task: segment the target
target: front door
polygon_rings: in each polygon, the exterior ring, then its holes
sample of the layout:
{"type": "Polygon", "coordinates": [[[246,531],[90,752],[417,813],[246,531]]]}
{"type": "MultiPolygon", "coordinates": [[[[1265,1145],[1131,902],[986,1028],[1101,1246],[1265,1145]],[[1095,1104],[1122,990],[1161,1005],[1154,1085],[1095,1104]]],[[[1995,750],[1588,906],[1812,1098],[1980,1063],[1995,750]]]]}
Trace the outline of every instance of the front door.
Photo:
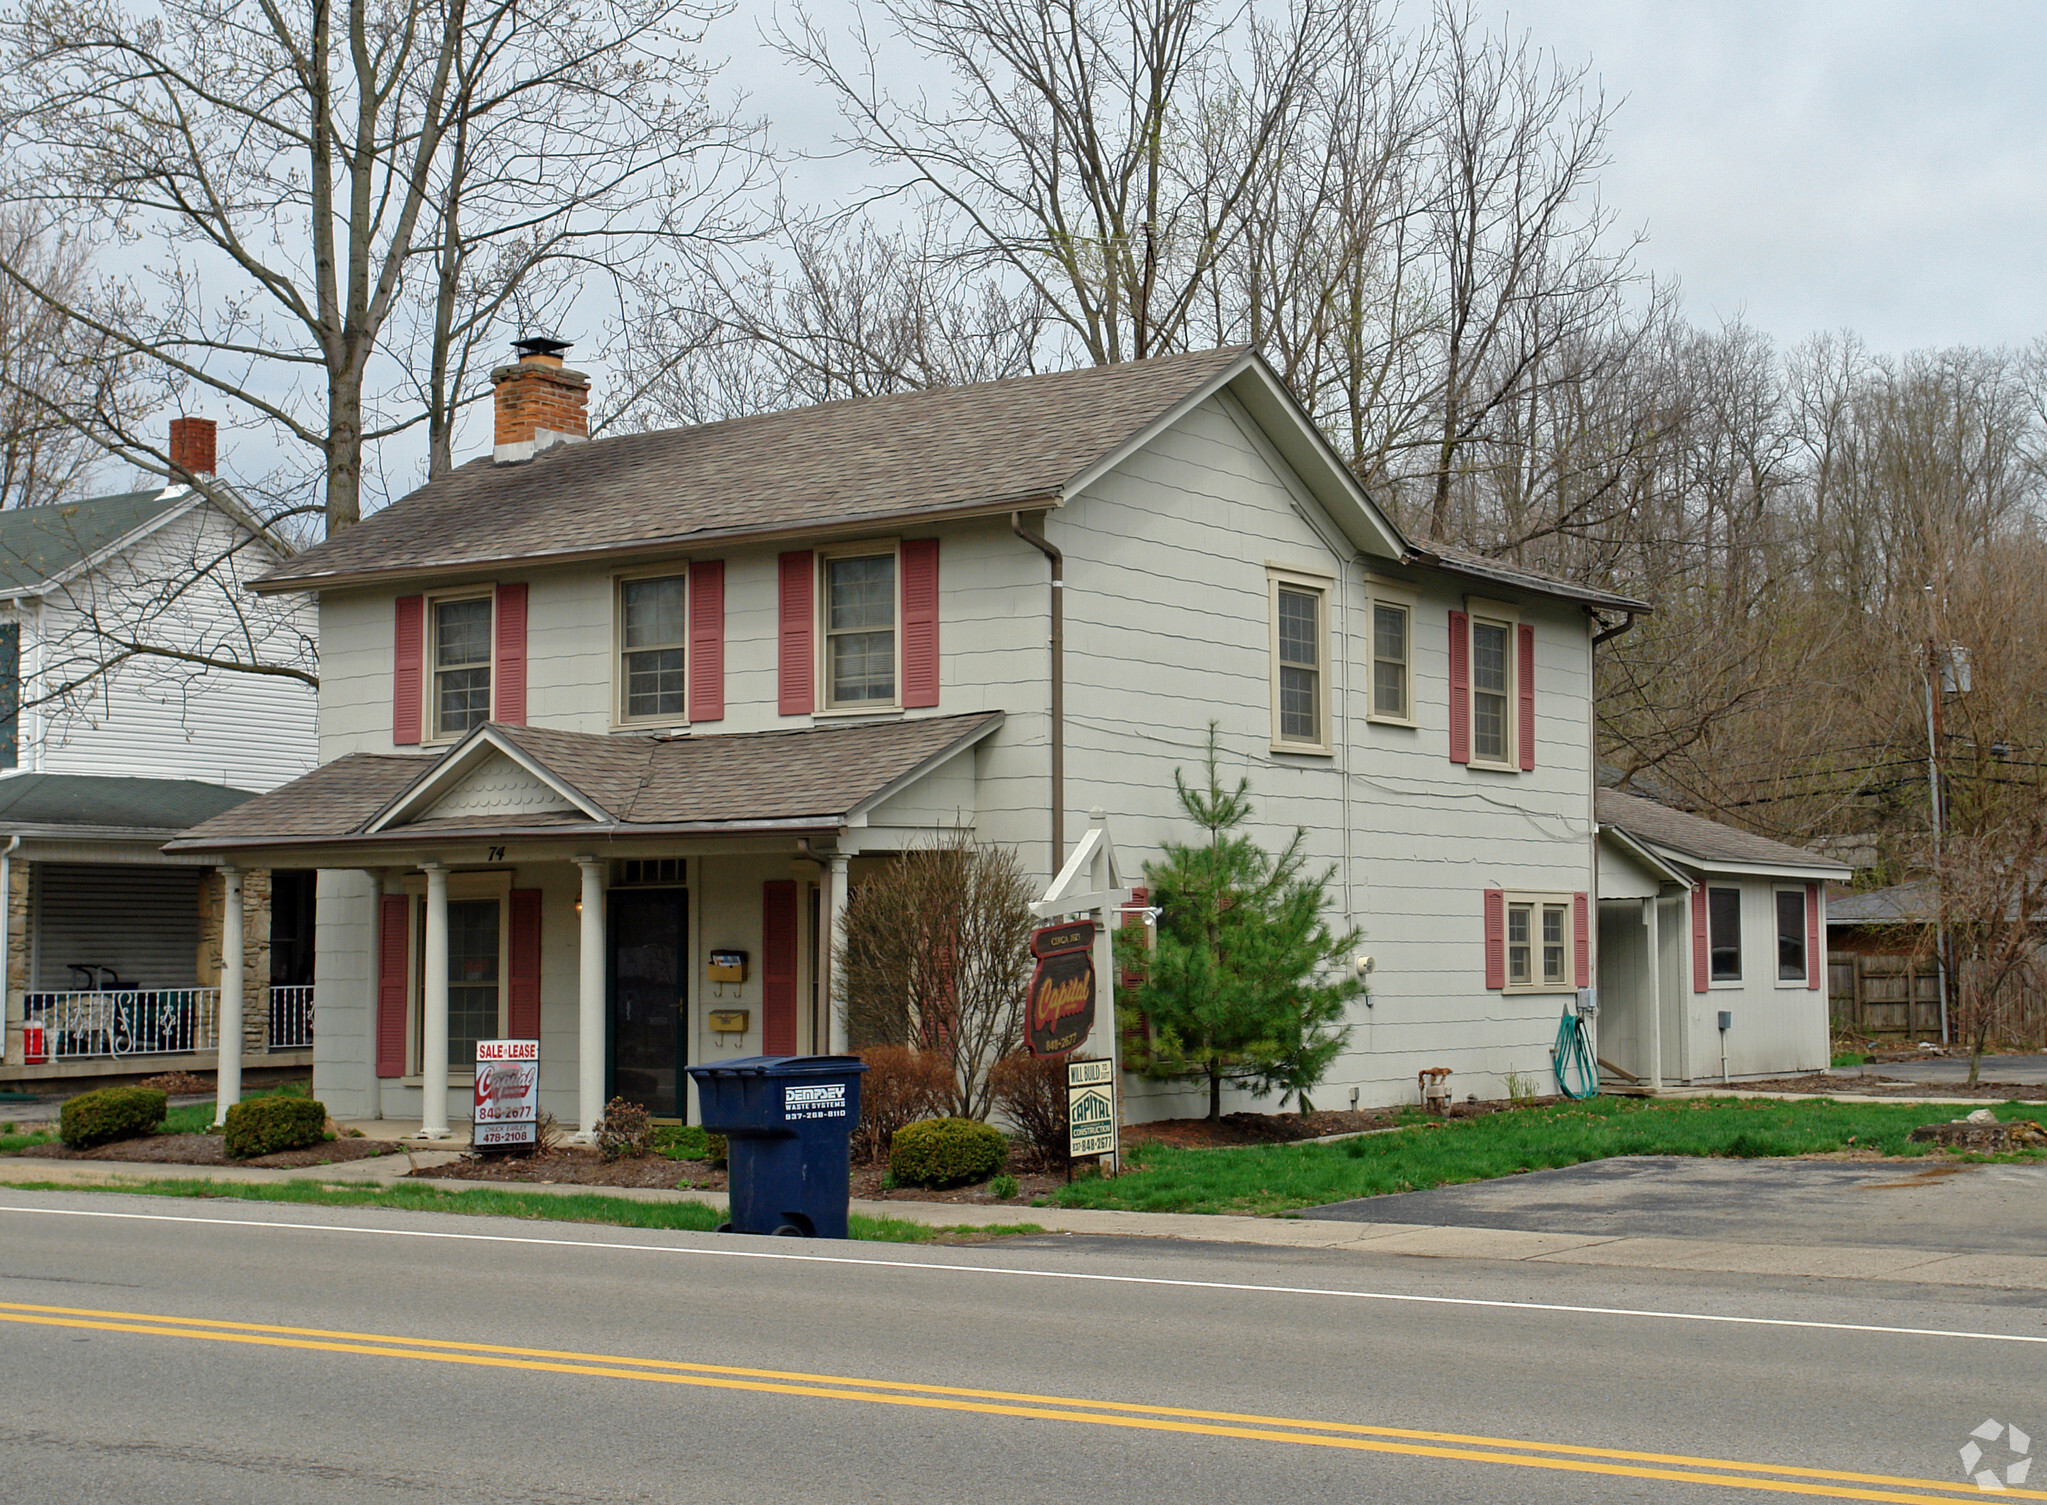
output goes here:
{"type": "Polygon", "coordinates": [[[682,1089],[687,1040],[686,902],[684,889],[614,889],[609,895],[611,1029],[609,1098],[619,1097],[640,1105],[656,1118],[681,1119],[687,1098],[682,1089]]]}

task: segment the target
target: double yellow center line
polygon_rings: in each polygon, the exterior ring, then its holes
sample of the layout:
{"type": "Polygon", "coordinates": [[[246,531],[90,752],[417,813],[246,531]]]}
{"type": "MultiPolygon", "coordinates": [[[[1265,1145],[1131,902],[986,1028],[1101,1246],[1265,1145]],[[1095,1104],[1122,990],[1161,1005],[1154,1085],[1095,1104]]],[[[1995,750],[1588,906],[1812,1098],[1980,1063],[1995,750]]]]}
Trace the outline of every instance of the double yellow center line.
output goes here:
{"type": "MultiPolygon", "coordinates": [[[[0,1322],[713,1389],[1348,1450],[1836,1499],[1897,1502],[1982,1500],[1966,1483],[1359,1424],[646,1358],[145,1313],[0,1302],[0,1322]]],[[[2002,1498],[2047,1501],[2047,1493],[2010,1488],[2002,1498]]]]}

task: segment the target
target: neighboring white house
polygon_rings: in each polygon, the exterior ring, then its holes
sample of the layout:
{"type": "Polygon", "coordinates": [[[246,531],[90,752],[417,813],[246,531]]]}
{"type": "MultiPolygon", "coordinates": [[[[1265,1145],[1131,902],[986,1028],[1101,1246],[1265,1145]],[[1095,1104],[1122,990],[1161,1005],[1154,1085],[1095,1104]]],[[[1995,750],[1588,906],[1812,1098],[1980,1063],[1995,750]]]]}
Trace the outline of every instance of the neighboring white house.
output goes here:
{"type": "Polygon", "coordinates": [[[1602,788],[1595,804],[1600,824],[1599,887],[1600,1056],[1650,1087],[1823,1070],[1831,1063],[1825,884],[1851,878],[1851,869],[1827,858],[1632,795],[1602,788]]]}
{"type": "MultiPolygon", "coordinates": [[[[1101,806],[1128,871],[1189,830],[1174,800],[1174,769],[1195,769],[1214,720],[1230,773],[1251,777],[1259,836],[1275,846],[1305,826],[1311,861],[1333,867],[1337,923],[1355,922],[1376,965],[1347,1050],[1316,1095],[1322,1103],[1411,1101],[1417,1068],[1452,1067],[1455,1091],[1500,1095],[1510,1072],[1546,1080],[1557,1017],[1594,978],[1597,854],[1591,707],[1594,638],[1645,604],[1406,540],[1363,491],[1258,354],[1235,348],[578,443],[587,381],[538,341],[498,373],[497,448],[274,570],[258,589],[318,593],[322,668],[319,770],[197,827],[172,849],[217,860],[321,868],[314,1088],[337,1114],[422,1119],[431,1133],[466,1112],[469,1041],[504,1031],[541,1038],[543,1106],[586,1129],[613,1092],[684,1115],[684,1063],[834,1046],[831,922],[870,863],[961,821],[1016,850],[1041,882],[1101,806]],[[711,952],[744,952],[745,981],[712,980],[711,952]]],[[[1127,1081],[1130,1118],[1204,1111],[1198,1087],[1127,1081]]]]}
{"type": "MultiPolygon", "coordinates": [[[[280,1066],[310,1061],[311,873],[276,874],[256,870],[225,883],[216,863],[161,851],[178,831],[305,773],[316,761],[316,692],[309,679],[228,669],[227,662],[316,668],[312,604],[302,598],[252,599],[242,582],[279,564],[290,551],[233,505],[178,482],[162,488],[0,512],[0,892],[5,892],[6,1038],[0,1081],[19,1083],[212,1065],[224,897],[230,886],[243,893],[247,963],[277,988],[252,987],[245,997],[247,1047],[280,1066]]],[[[183,418],[172,423],[172,461],[194,477],[212,471],[213,425],[183,418]]]]}

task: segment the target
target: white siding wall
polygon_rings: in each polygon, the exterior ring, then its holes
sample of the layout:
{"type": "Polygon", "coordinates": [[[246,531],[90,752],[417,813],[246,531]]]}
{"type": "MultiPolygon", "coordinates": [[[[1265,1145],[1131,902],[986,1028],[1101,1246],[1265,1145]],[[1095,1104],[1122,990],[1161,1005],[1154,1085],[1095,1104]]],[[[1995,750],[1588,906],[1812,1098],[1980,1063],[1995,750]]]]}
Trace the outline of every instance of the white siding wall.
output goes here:
{"type": "MultiPolygon", "coordinates": [[[[1738,886],[1742,893],[1742,979],[1738,982],[1712,982],[1705,993],[1692,993],[1690,975],[1685,980],[1693,1081],[1717,1080],[1721,1071],[1719,1011],[1728,1010],[1734,1017],[1726,1038],[1726,1073],[1732,1077],[1778,1075],[1826,1068],[1831,1056],[1823,955],[1807,962],[1822,969],[1820,989],[1778,979],[1774,895],[1779,884],[1763,878],[1730,879],[1708,876],[1703,880],[1711,887],[1738,886]]],[[[1690,945],[1689,910],[1687,905],[1685,940],[1690,945]]],[[[1780,886],[1803,888],[1788,881],[1780,886]]]]}
{"type": "MultiPolygon", "coordinates": [[[[315,690],[297,680],[216,670],[195,673],[180,663],[138,657],[95,683],[92,692],[24,715],[21,767],[41,772],[200,780],[261,792],[301,775],[315,764],[315,690]]],[[[86,656],[103,651],[90,624],[96,618],[117,620],[193,575],[194,562],[217,559],[237,526],[211,508],[198,508],[143,539],[127,556],[110,561],[23,613],[24,701],[31,703],[61,679],[77,677],[86,656]]],[[[147,608],[143,635],[170,648],[205,651],[246,622],[265,635],[264,650],[276,659],[291,657],[291,639],[314,628],[312,603],[238,597],[209,574],[178,593],[175,606],[147,608]]],[[[269,560],[252,546],[238,561],[244,579],[259,573],[269,560]]]]}

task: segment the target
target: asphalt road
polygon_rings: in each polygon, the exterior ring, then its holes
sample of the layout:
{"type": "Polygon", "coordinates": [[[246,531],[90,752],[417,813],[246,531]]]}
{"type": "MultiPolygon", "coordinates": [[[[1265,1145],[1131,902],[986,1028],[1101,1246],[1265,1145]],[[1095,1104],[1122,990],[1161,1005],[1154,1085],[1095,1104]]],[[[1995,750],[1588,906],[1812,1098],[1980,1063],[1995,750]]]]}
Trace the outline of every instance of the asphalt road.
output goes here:
{"type": "Polygon", "coordinates": [[[1975,1289],[1478,1263],[1144,1240],[1027,1239],[963,1249],[808,1243],[408,1214],[0,1189],[0,1501],[527,1502],[835,1502],[1660,1501],[1980,1499],[1956,1452],[1987,1418],[2047,1436],[2047,1311],[2036,1298],[1975,1289]]]}

